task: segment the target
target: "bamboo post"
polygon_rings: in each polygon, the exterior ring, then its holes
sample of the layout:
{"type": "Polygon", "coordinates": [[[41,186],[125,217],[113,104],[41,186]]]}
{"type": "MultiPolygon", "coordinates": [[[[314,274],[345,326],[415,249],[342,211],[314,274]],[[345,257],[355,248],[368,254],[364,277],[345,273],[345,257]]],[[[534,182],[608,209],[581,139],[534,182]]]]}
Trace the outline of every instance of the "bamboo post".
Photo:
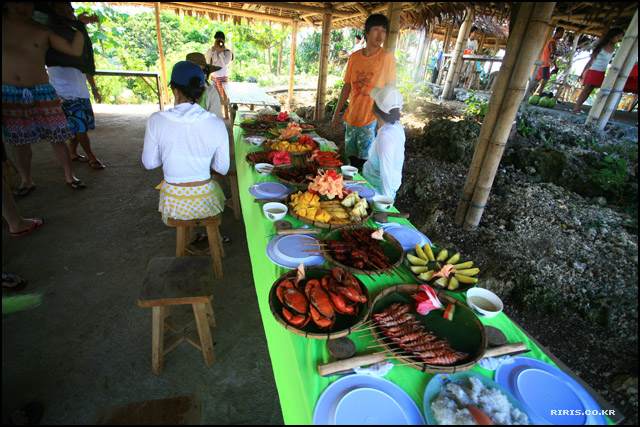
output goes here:
{"type": "Polygon", "coordinates": [[[402,2],[389,2],[387,12],[390,27],[389,32],[386,39],[383,47],[395,55],[396,45],[398,40],[398,36],[402,6],[402,2]]]}
{"type": "Polygon", "coordinates": [[[160,16],[161,2],[154,2],[155,11],[156,27],[156,32],[158,44],[159,56],[160,63],[161,67],[162,78],[163,84],[162,84],[165,101],[161,104],[169,103],[168,84],[165,63],[162,42],[160,22],[160,16]]]}
{"type": "Polygon", "coordinates": [[[467,8],[464,21],[459,31],[453,55],[447,76],[447,77],[441,98],[445,100],[451,99],[454,92],[454,90],[462,64],[463,43],[465,42],[468,37],[472,22],[474,18],[472,9],[467,8]]]}
{"type": "Polygon", "coordinates": [[[292,25],[292,36],[290,56],[289,73],[289,81],[288,98],[289,108],[290,110],[293,101],[294,91],[295,61],[296,56],[297,38],[298,22],[299,20],[297,16],[296,16],[292,25]]]}
{"type": "Polygon", "coordinates": [[[324,118],[325,114],[326,86],[327,82],[328,62],[330,40],[332,21],[332,11],[331,6],[326,6],[323,18],[322,33],[321,42],[320,61],[318,85],[315,114],[315,119],[320,120],[324,118]]]}
{"type": "Polygon", "coordinates": [[[491,96],[488,105],[488,109],[483,122],[463,191],[454,220],[454,224],[461,226],[467,213],[476,185],[493,130],[500,115],[500,111],[512,72],[518,58],[518,54],[522,45],[528,23],[533,12],[534,3],[524,2],[520,7],[513,26],[513,30],[509,38],[503,62],[498,75],[493,83],[491,96]]]}
{"type": "Polygon", "coordinates": [[[450,45],[453,32],[453,25],[452,23],[448,23],[446,30],[444,41],[443,52],[445,54],[449,53],[450,49],[450,45]]]}
{"type": "Polygon", "coordinates": [[[412,79],[415,83],[417,80],[419,71],[421,63],[424,58],[424,53],[426,33],[427,33],[424,28],[419,34],[419,42],[416,59],[413,65],[412,74],[412,79]]]}
{"type": "Polygon", "coordinates": [[[636,36],[631,49],[619,73],[612,90],[608,97],[603,110],[596,124],[600,129],[604,129],[610,117],[616,110],[622,94],[623,89],[629,76],[631,70],[636,62],[638,55],[638,41],[636,36]]]}
{"type": "MultiPolygon", "coordinates": [[[[626,81],[626,76],[617,89],[614,87],[617,83],[618,77],[629,55],[634,56],[634,62],[637,57],[637,42],[634,53],[631,51],[634,45],[634,41],[637,41],[638,25],[637,9],[625,34],[624,38],[613,59],[613,61],[597,94],[593,105],[586,120],[585,124],[589,124],[598,121],[600,124],[600,118],[607,103],[608,98],[613,97],[618,97],[626,81]]],[[[627,76],[633,64],[632,62],[625,74],[627,76]]]]}
{"type": "Polygon", "coordinates": [[[431,50],[431,46],[433,39],[433,34],[435,25],[432,23],[428,32],[428,36],[425,40],[424,53],[424,57],[420,64],[419,68],[419,72],[418,76],[420,76],[422,82],[425,78],[426,74],[425,70],[430,60],[431,50]]]}
{"type": "Polygon", "coordinates": [[[536,3],[527,27],[526,34],[522,41],[517,60],[509,79],[509,84],[502,103],[499,114],[500,119],[496,122],[477,182],[471,203],[465,218],[463,229],[468,230],[475,230],[479,223],[486,203],[502,156],[514,121],[527,87],[527,79],[535,58],[535,48],[544,36],[542,31],[549,21],[555,7],[555,2],[536,3]]]}

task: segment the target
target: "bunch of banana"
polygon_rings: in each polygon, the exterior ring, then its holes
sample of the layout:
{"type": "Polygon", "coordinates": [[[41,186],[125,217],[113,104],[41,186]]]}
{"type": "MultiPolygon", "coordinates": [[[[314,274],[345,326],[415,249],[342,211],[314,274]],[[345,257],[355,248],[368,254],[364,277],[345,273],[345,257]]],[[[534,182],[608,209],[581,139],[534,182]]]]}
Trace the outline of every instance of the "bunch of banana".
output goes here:
{"type": "Polygon", "coordinates": [[[412,264],[410,268],[414,274],[418,275],[418,278],[425,281],[430,281],[435,279],[434,283],[440,287],[452,291],[457,289],[460,284],[475,284],[478,280],[477,275],[479,272],[479,268],[471,268],[473,265],[473,261],[467,261],[462,263],[458,263],[460,259],[460,253],[456,253],[449,257],[448,249],[442,249],[435,256],[429,242],[422,247],[416,243],[415,251],[417,256],[411,254],[407,254],[408,261],[412,264]]]}
{"type": "Polygon", "coordinates": [[[268,134],[273,136],[275,137],[279,137],[280,135],[278,131],[278,129],[272,128],[270,128],[267,132],[268,134]]]}

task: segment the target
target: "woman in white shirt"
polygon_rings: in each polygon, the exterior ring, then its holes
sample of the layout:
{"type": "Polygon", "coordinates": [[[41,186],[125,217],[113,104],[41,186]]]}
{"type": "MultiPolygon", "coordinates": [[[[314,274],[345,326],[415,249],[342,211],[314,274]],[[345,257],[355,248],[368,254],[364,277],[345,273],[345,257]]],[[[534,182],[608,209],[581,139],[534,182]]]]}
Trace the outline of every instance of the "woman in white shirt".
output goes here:
{"type": "Polygon", "coordinates": [[[615,48],[615,44],[621,41],[624,35],[624,31],[619,28],[614,28],[609,31],[595,47],[590,60],[585,67],[579,79],[583,81],[584,86],[577,99],[575,107],[571,112],[578,115],[583,114],[581,107],[596,87],[600,87],[604,79],[607,67],[614,53],[615,48]]]}
{"type": "Polygon", "coordinates": [[[171,218],[185,220],[215,216],[223,211],[225,197],[219,184],[211,178],[210,168],[224,176],[229,170],[229,151],[228,134],[223,121],[202,108],[198,103],[204,91],[204,74],[199,65],[189,61],[180,61],[173,67],[170,85],[175,98],[175,107],[168,110],[154,113],[147,122],[142,158],[145,168],[152,169],[163,166],[164,180],[158,187],[160,191],[159,210],[165,223],[171,218]]]}
{"type": "Polygon", "coordinates": [[[402,171],[404,160],[405,133],[399,121],[403,100],[402,96],[398,89],[392,86],[381,87],[371,89],[370,97],[374,99],[373,113],[377,120],[379,128],[376,137],[369,150],[369,158],[363,166],[363,176],[379,193],[395,199],[396,193],[402,182],[402,171]]]}
{"type": "Polygon", "coordinates": [[[225,47],[225,34],[221,31],[217,31],[214,36],[215,42],[213,46],[209,48],[206,54],[206,60],[208,64],[221,67],[218,71],[213,72],[213,79],[216,83],[221,97],[223,93],[222,83],[228,82],[228,71],[227,67],[234,57],[233,53],[225,47]]]}

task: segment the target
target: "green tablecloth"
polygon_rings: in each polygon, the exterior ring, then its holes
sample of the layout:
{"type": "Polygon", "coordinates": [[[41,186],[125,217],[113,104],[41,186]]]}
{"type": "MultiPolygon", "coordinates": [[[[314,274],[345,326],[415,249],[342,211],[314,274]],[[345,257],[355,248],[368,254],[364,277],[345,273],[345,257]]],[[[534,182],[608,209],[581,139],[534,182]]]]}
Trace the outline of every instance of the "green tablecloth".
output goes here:
{"type": "MultiPolygon", "coordinates": [[[[239,191],[256,291],[285,424],[311,424],[316,401],[328,385],[340,377],[321,378],[317,370],[318,365],[334,361],[328,353],[325,340],[306,339],[289,332],[275,320],[270,310],[268,298],[270,289],[275,281],[288,270],[272,263],[266,256],[267,236],[276,233],[274,223],[264,217],[261,204],[253,202],[254,197],[247,191],[252,184],[265,181],[277,181],[275,177],[259,175],[245,159],[246,153],[257,150],[242,140],[244,132],[239,126],[233,126],[239,191]]],[[[402,387],[412,398],[422,412],[424,391],[433,374],[423,373],[406,366],[395,366],[385,378],[402,387]]],[[[491,319],[482,320],[483,324],[494,326],[506,334],[509,343],[524,342],[531,351],[526,355],[554,364],[507,316],[502,313],[491,319]]],[[[375,276],[375,283],[366,276],[358,276],[369,290],[372,300],[382,290],[392,285],[402,284],[401,279],[396,275],[392,276],[375,276]]],[[[374,352],[366,347],[371,344],[371,337],[357,338],[368,333],[352,333],[349,337],[355,341],[358,355],[374,352]]],[[[477,366],[473,370],[492,378],[494,373],[477,366]]],[[[287,214],[286,218],[296,228],[304,224],[287,214]]],[[[411,224],[405,219],[392,218],[388,220],[411,224]]],[[[410,272],[403,267],[405,277],[413,279],[410,272]]],[[[243,114],[237,113],[236,124],[241,122],[243,114]]],[[[419,283],[416,281],[409,281],[405,283],[419,283]]],[[[368,225],[375,226],[372,220],[368,225]]]]}

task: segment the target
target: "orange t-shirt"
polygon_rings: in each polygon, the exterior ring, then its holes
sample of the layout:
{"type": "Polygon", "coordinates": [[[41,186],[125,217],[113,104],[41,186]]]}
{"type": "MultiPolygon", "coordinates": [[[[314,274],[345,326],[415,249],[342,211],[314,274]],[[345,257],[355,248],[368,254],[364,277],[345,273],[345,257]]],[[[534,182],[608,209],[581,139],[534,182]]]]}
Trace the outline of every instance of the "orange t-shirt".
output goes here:
{"type": "Polygon", "coordinates": [[[345,75],[344,81],[351,84],[351,91],[349,97],[349,105],[344,115],[344,120],[348,125],[359,127],[366,126],[372,123],[376,120],[372,112],[373,100],[369,95],[373,87],[384,87],[386,83],[391,80],[396,80],[396,63],[394,55],[382,47],[377,53],[370,57],[365,57],[362,49],[350,55],[345,75]]]}
{"type": "Polygon", "coordinates": [[[557,41],[555,38],[551,38],[546,44],[543,50],[540,60],[544,62],[544,66],[543,64],[542,67],[550,67],[550,57],[551,53],[550,46],[552,42],[557,45],[557,41]]]}

